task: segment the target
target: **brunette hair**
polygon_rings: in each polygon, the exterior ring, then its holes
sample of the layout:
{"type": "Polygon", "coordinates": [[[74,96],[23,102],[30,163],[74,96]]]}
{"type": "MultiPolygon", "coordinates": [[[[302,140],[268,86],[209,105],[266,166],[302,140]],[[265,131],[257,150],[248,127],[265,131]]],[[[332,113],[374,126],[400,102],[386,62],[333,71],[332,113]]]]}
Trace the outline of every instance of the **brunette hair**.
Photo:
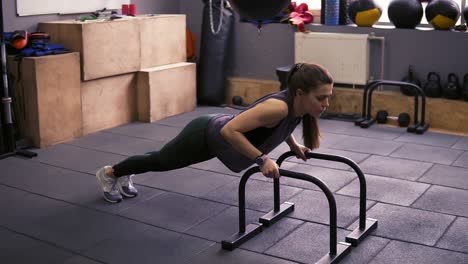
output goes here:
{"type": "MultiPolygon", "coordinates": [[[[298,90],[300,89],[306,93],[308,93],[317,89],[322,85],[333,84],[333,79],[328,70],[321,66],[316,64],[302,63],[296,63],[291,69],[288,74],[288,79],[287,77],[289,91],[292,97],[296,96],[298,90]]],[[[303,133],[304,145],[309,148],[314,149],[318,148],[320,145],[320,132],[318,126],[318,122],[316,118],[309,115],[310,114],[306,114],[302,117],[303,127],[303,133]]]]}

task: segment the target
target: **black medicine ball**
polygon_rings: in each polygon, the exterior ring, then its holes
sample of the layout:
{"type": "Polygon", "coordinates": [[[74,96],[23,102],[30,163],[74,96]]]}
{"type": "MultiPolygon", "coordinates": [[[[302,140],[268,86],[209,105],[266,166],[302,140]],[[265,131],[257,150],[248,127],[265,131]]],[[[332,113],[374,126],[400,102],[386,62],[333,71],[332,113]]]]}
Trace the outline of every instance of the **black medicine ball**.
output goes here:
{"type": "Polygon", "coordinates": [[[349,18],[357,25],[363,27],[372,27],[380,18],[382,13],[382,9],[372,0],[358,0],[353,2],[349,5],[348,10],[349,18]]]}
{"type": "Polygon", "coordinates": [[[431,25],[436,29],[443,30],[447,30],[453,28],[459,18],[460,14],[460,9],[458,5],[455,1],[451,0],[433,0],[429,2],[426,8],[425,15],[426,13],[426,18],[431,25]]]}

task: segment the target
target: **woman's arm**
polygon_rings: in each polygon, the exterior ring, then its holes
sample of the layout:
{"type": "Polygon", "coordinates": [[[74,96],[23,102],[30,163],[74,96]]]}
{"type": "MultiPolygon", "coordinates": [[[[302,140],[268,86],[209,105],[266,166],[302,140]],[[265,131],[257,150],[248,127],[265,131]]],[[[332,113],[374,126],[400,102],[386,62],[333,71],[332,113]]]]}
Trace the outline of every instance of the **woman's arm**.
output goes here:
{"type": "Polygon", "coordinates": [[[305,161],[307,160],[306,153],[311,151],[311,149],[300,144],[296,141],[294,136],[292,133],[285,141],[289,146],[292,151],[296,154],[296,157],[301,159],[305,161]]]}
{"type": "Polygon", "coordinates": [[[221,135],[231,144],[234,149],[253,160],[263,153],[254,146],[253,146],[243,134],[256,128],[261,127],[272,126],[278,123],[282,119],[286,117],[288,113],[288,107],[286,103],[280,100],[274,99],[269,99],[242,113],[237,116],[225,125],[221,130],[221,135]]]}
{"type": "Polygon", "coordinates": [[[285,141],[288,145],[291,148],[297,145],[298,145],[297,141],[296,141],[294,136],[292,133],[285,141]]]}

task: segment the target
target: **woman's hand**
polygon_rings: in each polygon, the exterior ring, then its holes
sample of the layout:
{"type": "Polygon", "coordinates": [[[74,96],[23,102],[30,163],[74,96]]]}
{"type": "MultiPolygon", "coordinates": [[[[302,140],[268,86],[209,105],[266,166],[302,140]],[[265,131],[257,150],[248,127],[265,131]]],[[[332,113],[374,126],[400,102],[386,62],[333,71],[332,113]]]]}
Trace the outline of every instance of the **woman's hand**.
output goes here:
{"type": "Polygon", "coordinates": [[[311,149],[303,145],[299,144],[295,144],[291,146],[290,147],[291,151],[293,151],[296,155],[297,158],[306,161],[307,159],[306,155],[304,154],[311,151],[311,149]]]}
{"type": "Polygon", "coordinates": [[[279,168],[276,162],[268,158],[265,162],[260,168],[264,176],[268,178],[279,178],[280,176],[279,172],[279,168]]]}

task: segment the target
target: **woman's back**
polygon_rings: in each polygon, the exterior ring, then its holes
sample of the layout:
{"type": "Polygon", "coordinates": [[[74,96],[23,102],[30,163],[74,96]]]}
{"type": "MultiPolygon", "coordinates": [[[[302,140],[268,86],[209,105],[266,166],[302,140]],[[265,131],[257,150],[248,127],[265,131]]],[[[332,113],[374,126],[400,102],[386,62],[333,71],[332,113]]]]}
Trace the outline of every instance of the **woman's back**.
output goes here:
{"type": "Polygon", "coordinates": [[[212,118],[209,123],[206,132],[207,142],[208,146],[214,155],[224,163],[231,170],[238,172],[250,166],[253,162],[252,160],[233,149],[231,145],[224,139],[220,132],[224,125],[243,112],[253,108],[259,104],[271,99],[275,99],[283,101],[288,105],[288,115],[272,128],[260,127],[244,133],[244,136],[256,147],[261,151],[266,154],[270,152],[285,140],[294,130],[301,119],[294,116],[293,99],[290,95],[288,89],[267,95],[257,100],[246,109],[236,115],[222,114],[212,118]]]}

